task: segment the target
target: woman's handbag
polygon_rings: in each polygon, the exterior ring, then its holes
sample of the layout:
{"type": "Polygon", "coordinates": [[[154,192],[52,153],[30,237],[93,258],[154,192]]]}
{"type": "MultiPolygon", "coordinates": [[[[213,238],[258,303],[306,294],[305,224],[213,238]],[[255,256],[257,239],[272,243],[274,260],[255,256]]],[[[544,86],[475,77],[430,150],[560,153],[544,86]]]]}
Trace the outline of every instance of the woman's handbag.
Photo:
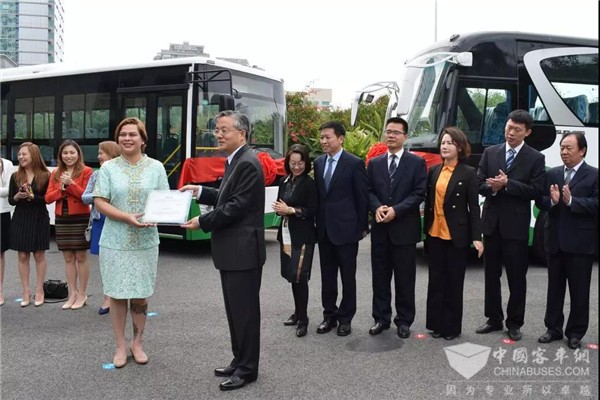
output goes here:
{"type": "Polygon", "coordinates": [[[46,280],[43,284],[44,296],[45,294],[45,299],[66,299],[68,296],[68,285],[66,282],[59,280],[46,280]]]}
{"type": "Polygon", "coordinates": [[[88,224],[88,225],[84,232],[84,236],[86,241],[90,242],[91,238],[91,233],[93,221],[93,219],[91,215],[90,216],[88,224]]]}

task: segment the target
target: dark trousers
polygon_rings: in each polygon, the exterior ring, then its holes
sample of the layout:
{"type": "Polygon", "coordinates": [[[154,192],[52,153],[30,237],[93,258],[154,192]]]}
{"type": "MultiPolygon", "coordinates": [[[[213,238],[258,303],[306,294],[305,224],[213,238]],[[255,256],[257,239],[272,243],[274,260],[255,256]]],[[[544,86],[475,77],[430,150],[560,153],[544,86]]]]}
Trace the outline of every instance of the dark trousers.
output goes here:
{"type": "Polygon", "coordinates": [[[502,266],[504,262],[510,292],[507,307],[506,327],[509,329],[520,328],[524,323],[527,284],[526,283],[526,276],[528,268],[528,240],[511,240],[503,238],[497,228],[492,235],[484,235],[485,250],[484,254],[485,292],[485,315],[490,323],[502,323],[504,316],[502,307],[501,286],[502,266]]]}
{"type": "Polygon", "coordinates": [[[333,244],[326,238],[319,242],[319,249],[322,285],[322,289],[321,293],[322,297],[323,314],[325,319],[333,318],[337,320],[341,323],[350,323],[356,312],[357,303],[356,296],[356,271],[358,247],[358,242],[354,243],[337,246],[333,244]],[[338,309],[337,302],[338,290],[337,285],[338,269],[340,273],[342,284],[342,298],[338,309]]]}
{"type": "Polygon", "coordinates": [[[372,315],[375,321],[387,326],[390,325],[392,312],[391,305],[391,280],[393,274],[395,287],[395,300],[396,316],[393,321],[397,326],[404,325],[409,326],[414,322],[415,314],[415,289],[416,267],[416,244],[406,245],[395,245],[388,240],[371,244],[372,269],[372,284],[373,290],[372,315]]]}
{"type": "Polygon", "coordinates": [[[429,267],[428,272],[429,276],[427,298],[426,326],[429,330],[450,336],[460,335],[462,327],[463,301],[463,293],[465,273],[467,262],[468,248],[458,248],[453,245],[452,241],[428,236],[428,249],[429,267]]]}
{"type": "Polygon", "coordinates": [[[295,307],[295,314],[300,322],[308,324],[307,308],[308,304],[309,292],[308,281],[301,281],[297,283],[291,283],[295,307]]]}
{"type": "Polygon", "coordinates": [[[237,271],[220,271],[225,307],[230,331],[232,351],[234,357],[230,365],[236,368],[234,374],[241,377],[254,377],[258,374],[260,347],[260,301],[259,294],[261,282],[262,267],[256,269],[237,271]]]}
{"type": "Polygon", "coordinates": [[[589,298],[593,259],[592,255],[573,254],[560,251],[548,257],[548,281],[547,304],[544,322],[546,327],[555,334],[562,336],[564,320],[563,309],[567,282],[569,287],[570,301],[570,310],[565,332],[567,338],[581,339],[587,331],[589,323],[589,298]]]}

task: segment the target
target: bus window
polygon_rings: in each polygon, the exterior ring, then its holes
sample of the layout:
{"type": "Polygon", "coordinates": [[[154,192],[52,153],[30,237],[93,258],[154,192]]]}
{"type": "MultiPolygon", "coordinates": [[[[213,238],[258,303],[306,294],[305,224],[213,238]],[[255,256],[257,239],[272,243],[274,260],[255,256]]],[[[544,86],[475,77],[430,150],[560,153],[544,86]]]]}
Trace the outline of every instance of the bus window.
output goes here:
{"type": "Polygon", "coordinates": [[[510,109],[509,104],[509,91],[505,89],[492,89],[477,87],[462,87],[458,89],[456,125],[465,133],[470,144],[480,144],[487,146],[501,143],[505,141],[504,130],[510,109]]]}
{"type": "Polygon", "coordinates": [[[145,97],[126,97],[125,100],[125,117],[134,117],[140,119],[146,125],[146,115],[147,105],[145,97]]]}
{"type": "Polygon", "coordinates": [[[54,127],[54,97],[50,96],[46,97],[15,99],[15,139],[49,139],[54,137],[53,131],[54,127]]]}
{"type": "Polygon", "coordinates": [[[529,112],[533,118],[534,123],[543,122],[550,122],[550,119],[546,110],[540,98],[535,90],[531,84],[529,92],[530,94],[529,104],[534,104],[529,107],[529,112]]]}
{"type": "Polygon", "coordinates": [[[217,143],[213,133],[215,127],[214,116],[219,113],[219,104],[213,104],[203,98],[199,103],[196,115],[196,124],[197,128],[196,137],[196,149],[195,153],[197,157],[205,156],[207,149],[210,153],[208,155],[212,153],[217,146],[217,143]]]}
{"type": "Polygon", "coordinates": [[[583,55],[565,55],[545,59],[540,64],[542,69],[558,94],[573,113],[586,125],[598,125],[598,66],[597,55],[589,54],[583,55]]]}
{"type": "Polygon", "coordinates": [[[65,95],[63,98],[63,109],[62,132],[63,139],[79,139],[83,138],[84,124],[84,113],[85,95],[81,94],[75,95],[65,95]]]}
{"type": "MultiPolygon", "coordinates": [[[[0,139],[4,141],[7,139],[7,131],[8,127],[7,124],[8,119],[7,118],[7,100],[2,100],[0,104],[0,139]]],[[[5,155],[5,153],[2,154],[5,155]]]]}
{"type": "Polygon", "coordinates": [[[34,139],[50,139],[54,137],[55,101],[53,96],[48,96],[46,97],[38,97],[34,98],[34,122],[33,126],[34,130],[34,139]]]}
{"type": "Polygon", "coordinates": [[[108,139],[109,135],[108,131],[110,115],[110,93],[92,93],[85,96],[85,125],[84,135],[86,139],[108,139]]]}

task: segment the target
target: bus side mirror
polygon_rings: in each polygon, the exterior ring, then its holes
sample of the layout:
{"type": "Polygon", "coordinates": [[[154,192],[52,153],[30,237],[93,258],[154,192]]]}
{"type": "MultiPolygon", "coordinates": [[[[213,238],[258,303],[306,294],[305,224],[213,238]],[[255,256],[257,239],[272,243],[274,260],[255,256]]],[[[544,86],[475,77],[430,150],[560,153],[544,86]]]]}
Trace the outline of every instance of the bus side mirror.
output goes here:
{"type": "Polygon", "coordinates": [[[219,108],[219,111],[223,111],[228,110],[234,111],[235,109],[235,100],[233,96],[225,94],[219,94],[218,96],[217,94],[217,99],[213,98],[211,102],[213,104],[218,104],[219,108]]]}
{"type": "Polygon", "coordinates": [[[357,92],[351,106],[351,126],[355,125],[358,112],[358,108],[361,103],[371,104],[375,97],[373,94],[362,92],[357,92]]]}

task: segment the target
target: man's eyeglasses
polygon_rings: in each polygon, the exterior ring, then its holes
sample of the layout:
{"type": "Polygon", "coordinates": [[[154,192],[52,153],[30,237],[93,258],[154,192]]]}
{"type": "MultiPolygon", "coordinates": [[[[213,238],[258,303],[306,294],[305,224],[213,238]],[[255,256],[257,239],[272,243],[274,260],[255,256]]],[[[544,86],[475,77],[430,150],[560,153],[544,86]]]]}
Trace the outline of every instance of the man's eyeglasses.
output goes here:
{"type": "Polygon", "coordinates": [[[402,134],[406,134],[406,133],[401,131],[395,130],[386,130],[383,132],[387,135],[392,136],[398,136],[402,134]]]}
{"type": "Polygon", "coordinates": [[[242,130],[234,129],[214,129],[212,133],[216,136],[220,134],[224,136],[231,132],[239,132],[242,130]]]}

